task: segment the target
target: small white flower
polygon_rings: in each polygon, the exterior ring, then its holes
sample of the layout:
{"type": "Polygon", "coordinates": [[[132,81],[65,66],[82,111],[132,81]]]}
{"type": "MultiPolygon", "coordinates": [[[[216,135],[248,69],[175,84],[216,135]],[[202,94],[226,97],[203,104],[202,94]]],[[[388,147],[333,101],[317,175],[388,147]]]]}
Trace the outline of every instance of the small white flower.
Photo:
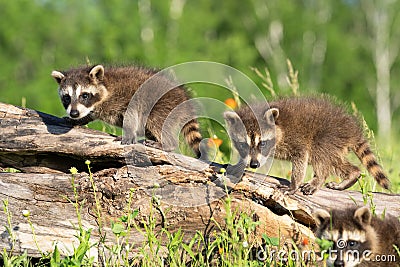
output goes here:
{"type": "Polygon", "coordinates": [[[246,248],[249,246],[248,242],[246,241],[243,242],[243,247],[246,248]]]}

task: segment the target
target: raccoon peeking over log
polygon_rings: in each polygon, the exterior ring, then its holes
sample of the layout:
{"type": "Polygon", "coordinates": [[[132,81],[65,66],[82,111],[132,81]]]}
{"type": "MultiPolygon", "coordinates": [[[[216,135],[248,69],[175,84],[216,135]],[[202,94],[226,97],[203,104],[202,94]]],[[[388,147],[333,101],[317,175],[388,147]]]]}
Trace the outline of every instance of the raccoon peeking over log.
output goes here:
{"type": "Polygon", "coordinates": [[[181,131],[186,141],[196,154],[200,156],[199,146],[201,139],[198,122],[195,118],[195,108],[190,105],[181,105],[178,111],[174,109],[189,99],[188,91],[182,86],[177,86],[169,79],[163,75],[154,76],[158,71],[135,66],[119,67],[105,67],[101,65],[72,68],[66,71],[53,71],[51,75],[59,85],[58,91],[63,105],[68,115],[68,121],[74,125],[84,125],[98,119],[115,126],[122,127],[124,123],[124,116],[132,98],[141,86],[151,78],[151,82],[146,85],[145,99],[140,99],[140,106],[130,106],[134,115],[124,127],[124,136],[122,140],[123,145],[137,142],[136,135],[140,127],[144,127],[145,136],[151,140],[161,143],[163,138],[169,134],[163,127],[168,116],[174,110],[175,114],[174,124],[183,126],[181,131]],[[159,99],[152,99],[153,95],[157,98],[157,87],[169,88],[159,99]],[[148,116],[142,116],[146,108],[152,108],[148,116]],[[155,102],[153,108],[145,105],[150,105],[155,102]]]}
{"type": "Polygon", "coordinates": [[[292,164],[291,184],[288,192],[293,193],[299,189],[306,195],[312,194],[321,188],[330,174],[336,174],[344,180],[338,184],[333,181],[325,185],[329,188],[339,190],[344,190],[355,184],[360,176],[360,169],[349,162],[346,156],[351,149],[370,173],[383,188],[389,189],[389,181],[382,168],[378,163],[363,132],[361,125],[356,117],[347,113],[341,106],[335,104],[326,97],[293,97],[291,98],[283,98],[275,101],[252,104],[241,108],[235,112],[231,111],[224,112],[224,117],[230,137],[242,160],[251,168],[258,168],[266,158],[273,155],[277,159],[289,160],[292,164]],[[314,173],[313,179],[307,183],[303,183],[305,177],[308,164],[312,166],[314,173]]]}
{"type": "Polygon", "coordinates": [[[317,210],[314,215],[317,225],[316,236],[321,239],[327,240],[332,242],[331,250],[329,251],[328,266],[342,266],[346,267],[351,266],[400,266],[400,256],[397,249],[400,249],[400,224],[399,219],[386,213],[384,219],[378,218],[370,213],[368,207],[360,207],[358,208],[349,208],[341,210],[336,209],[329,212],[324,210],[317,210]]]}

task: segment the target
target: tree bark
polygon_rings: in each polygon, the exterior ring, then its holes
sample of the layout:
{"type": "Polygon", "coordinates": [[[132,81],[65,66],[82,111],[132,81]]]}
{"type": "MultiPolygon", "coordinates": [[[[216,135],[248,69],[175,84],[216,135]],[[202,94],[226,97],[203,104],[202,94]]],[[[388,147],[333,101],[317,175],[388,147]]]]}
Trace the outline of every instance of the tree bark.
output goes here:
{"type": "MultiPolygon", "coordinates": [[[[26,250],[30,256],[40,256],[41,252],[51,251],[56,241],[64,254],[71,252],[73,245],[77,246],[76,233],[79,222],[74,202],[84,203],[80,212],[82,226],[87,229],[92,228],[91,242],[95,243],[105,236],[106,245],[114,243],[116,239],[109,226],[130,209],[138,209],[139,213],[135,221],[140,228],[147,221],[149,216],[155,216],[158,228],[165,227],[172,231],[182,229],[186,241],[193,237],[197,231],[207,234],[218,229],[214,222],[224,226],[224,200],[228,194],[235,210],[248,212],[256,220],[261,222],[254,234],[254,240],[260,242],[263,233],[271,237],[279,237],[283,240],[292,239],[299,244],[304,238],[314,240],[312,229],[315,223],[311,215],[315,209],[323,208],[327,209],[355,205],[363,205],[364,198],[359,192],[322,189],[310,197],[301,194],[285,195],[280,191],[281,187],[290,184],[287,180],[247,171],[238,183],[229,184],[229,193],[221,182],[224,176],[218,173],[219,164],[211,164],[179,154],[170,153],[140,144],[124,146],[111,135],[83,127],[72,127],[65,124],[64,120],[44,113],[0,103],[0,168],[12,167],[21,171],[17,173],[0,172],[0,200],[7,200],[13,235],[7,231],[8,219],[6,212],[0,213],[0,225],[4,227],[1,235],[0,246],[19,254],[26,250]],[[22,216],[25,209],[30,212],[29,218],[35,232],[34,236],[27,217],[22,216]],[[80,172],[73,176],[69,171],[70,167],[76,167],[80,172]],[[90,175],[85,160],[90,160],[90,175]],[[75,200],[73,181],[78,195],[75,200]]],[[[400,195],[372,193],[377,213],[385,212],[400,216],[400,195]]],[[[133,229],[129,237],[136,251],[147,239],[139,232],[133,229]]],[[[95,246],[91,252],[95,257],[99,251],[95,246]]]]}

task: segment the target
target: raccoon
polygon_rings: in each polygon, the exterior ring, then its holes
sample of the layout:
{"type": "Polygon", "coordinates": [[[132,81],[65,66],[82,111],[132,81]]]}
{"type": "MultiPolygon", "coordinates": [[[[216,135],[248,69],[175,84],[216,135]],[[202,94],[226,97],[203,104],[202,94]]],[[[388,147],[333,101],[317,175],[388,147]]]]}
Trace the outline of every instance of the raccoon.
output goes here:
{"type": "Polygon", "coordinates": [[[400,223],[398,219],[386,213],[384,220],[372,215],[367,207],[359,207],[357,208],[349,208],[342,210],[333,210],[329,212],[325,210],[317,210],[314,215],[317,226],[316,235],[318,238],[328,240],[334,243],[329,254],[328,261],[328,266],[400,266],[400,257],[395,248],[400,248],[400,223]]]}
{"type": "Polygon", "coordinates": [[[243,107],[235,112],[231,111],[224,112],[224,117],[230,137],[241,158],[252,168],[258,168],[263,161],[269,156],[279,159],[288,160],[292,162],[292,171],[290,188],[286,191],[293,193],[300,189],[305,196],[312,194],[321,188],[327,178],[331,174],[339,175],[344,180],[338,184],[333,182],[325,184],[329,189],[344,190],[355,184],[360,175],[360,169],[349,162],[346,157],[350,149],[356,154],[362,163],[381,186],[385,189],[389,189],[389,181],[370,148],[370,146],[356,117],[347,113],[341,106],[334,104],[332,100],[325,96],[323,97],[294,97],[283,98],[269,103],[259,103],[243,107]],[[308,163],[313,167],[314,177],[310,182],[302,184],[304,180],[308,163]]]}
{"type": "MultiPolygon", "coordinates": [[[[182,86],[177,86],[165,76],[153,76],[157,78],[149,80],[157,71],[141,67],[132,66],[122,67],[105,67],[101,65],[73,68],[66,71],[53,71],[51,75],[59,85],[58,91],[63,105],[66,110],[68,122],[74,125],[84,125],[98,119],[115,126],[122,127],[124,123],[124,115],[133,96],[144,83],[148,82],[145,93],[146,99],[140,99],[141,103],[129,112],[133,114],[124,127],[124,136],[122,140],[123,144],[135,143],[138,131],[144,126],[145,136],[149,139],[160,143],[162,138],[169,136],[163,129],[164,122],[174,109],[189,99],[186,89],[182,86]],[[156,102],[146,120],[142,114],[151,102],[156,102]],[[158,96],[157,90],[162,87],[169,90],[157,100],[158,96]]],[[[195,113],[195,107],[188,105],[182,105],[175,117],[174,124],[183,126],[181,131],[187,142],[198,156],[200,156],[199,145],[201,138],[198,121],[194,119],[195,113]]]]}

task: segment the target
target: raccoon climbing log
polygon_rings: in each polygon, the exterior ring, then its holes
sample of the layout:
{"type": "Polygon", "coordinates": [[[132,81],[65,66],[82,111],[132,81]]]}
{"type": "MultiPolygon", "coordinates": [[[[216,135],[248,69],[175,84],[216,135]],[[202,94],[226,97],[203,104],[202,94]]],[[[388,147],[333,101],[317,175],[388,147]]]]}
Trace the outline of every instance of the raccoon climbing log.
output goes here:
{"type": "Polygon", "coordinates": [[[346,157],[349,151],[353,151],[368,171],[382,188],[389,189],[390,182],[373,152],[367,139],[364,135],[359,118],[347,112],[345,108],[331,97],[325,96],[317,97],[283,97],[268,103],[264,102],[255,103],[242,107],[235,112],[229,111],[225,112],[224,116],[232,142],[238,151],[242,159],[252,168],[260,168],[260,162],[272,156],[276,159],[287,160],[292,163],[291,186],[286,189],[290,194],[300,190],[305,195],[311,195],[324,185],[330,189],[341,190],[348,189],[356,183],[361,175],[361,170],[350,162],[346,157]],[[310,181],[303,183],[308,165],[312,166],[314,177],[310,181]],[[325,183],[326,179],[333,174],[343,178],[340,183],[333,182],[325,183]]]}
{"type": "Polygon", "coordinates": [[[189,95],[185,87],[175,82],[169,77],[153,69],[135,66],[120,67],[97,65],[74,68],[64,71],[53,71],[51,74],[59,86],[58,91],[63,105],[67,113],[69,122],[74,125],[84,125],[94,120],[100,120],[119,127],[124,127],[125,134],[122,139],[122,144],[129,144],[136,143],[137,134],[143,130],[147,138],[160,143],[172,150],[177,146],[177,141],[170,132],[182,125],[182,133],[186,141],[198,157],[200,157],[199,145],[201,138],[194,105],[187,102],[189,95]],[[175,115],[174,120],[169,122],[167,132],[163,127],[168,117],[174,109],[175,115]],[[132,104],[132,100],[138,101],[132,104]]]}
{"type": "MultiPolygon", "coordinates": [[[[188,202],[194,196],[185,194],[185,188],[195,187],[205,192],[226,192],[215,182],[217,178],[214,170],[202,161],[177,154],[169,153],[139,144],[124,146],[115,141],[115,136],[83,127],[72,127],[65,124],[64,120],[41,112],[0,103],[0,200],[8,199],[10,210],[13,214],[13,225],[19,239],[18,246],[14,251],[20,254],[26,249],[29,255],[36,256],[40,254],[32,240],[31,232],[26,220],[21,214],[22,210],[29,210],[39,246],[44,250],[51,247],[56,239],[67,247],[72,247],[74,232],[71,222],[76,222],[75,209],[67,199],[74,199],[69,168],[76,167],[80,172],[75,178],[80,199],[87,199],[81,215],[85,226],[93,228],[92,241],[95,242],[100,238],[97,230],[95,203],[84,161],[90,159],[94,178],[100,199],[103,222],[107,227],[123,214],[130,188],[135,188],[132,205],[140,210],[140,218],[148,217],[151,199],[144,187],[136,183],[137,179],[143,181],[150,180],[154,174],[159,175],[161,180],[159,184],[161,190],[171,190],[171,185],[178,186],[184,189],[176,193],[182,203],[188,202]],[[124,156],[126,152],[135,153],[135,161],[129,163],[134,165],[127,168],[124,156]],[[19,169],[21,173],[7,173],[1,171],[9,167],[19,169]],[[149,159],[151,164],[147,163],[143,158],[149,159]]],[[[255,238],[261,238],[262,234],[277,236],[279,232],[283,237],[306,236],[313,240],[313,235],[308,226],[315,225],[311,213],[316,209],[351,205],[355,202],[362,204],[364,199],[360,193],[351,191],[341,192],[323,188],[310,197],[301,194],[283,195],[278,187],[288,184],[288,180],[246,172],[242,180],[229,192],[234,207],[254,214],[254,220],[259,220],[263,226],[257,229],[255,238]]],[[[171,230],[182,229],[188,239],[198,231],[206,233],[212,226],[211,217],[220,224],[224,224],[224,212],[223,197],[208,202],[205,196],[205,204],[194,207],[183,207],[162,202],[162,208],[170,210],[165,215],[171,230]]],[[[373,197],[377,212],[385,211],[396,216],[400,216],[400,195],[374,193],[373,197]]],[[[0,242],[0,249],[11,247],[5,231],[0,242]]],[[[135,232],[130,238],[139,246],[144,237],[135,232]]],[[[6,225],[6,215],[0,212],[0,226],[6,225]]],[[[108,228],[106,232],[107,242],[112,243],[112,234],[108,228]]],[[[156,214],[157,220],[161,221],[162,215],[156,214]]]]}

